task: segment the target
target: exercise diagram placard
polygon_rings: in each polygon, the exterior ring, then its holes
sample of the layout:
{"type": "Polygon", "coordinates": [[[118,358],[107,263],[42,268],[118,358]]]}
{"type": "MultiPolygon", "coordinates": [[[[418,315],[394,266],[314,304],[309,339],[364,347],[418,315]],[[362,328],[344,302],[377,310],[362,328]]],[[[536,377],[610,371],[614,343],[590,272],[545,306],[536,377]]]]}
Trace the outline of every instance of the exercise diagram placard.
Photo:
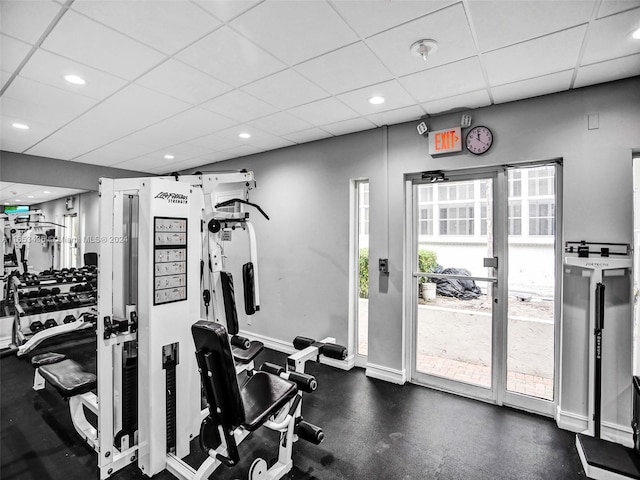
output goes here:
{"type": "Polygon", "coordinates": [[[187,218],[154,217],[154,305],[157,305],[187,300],[187,218]]]}

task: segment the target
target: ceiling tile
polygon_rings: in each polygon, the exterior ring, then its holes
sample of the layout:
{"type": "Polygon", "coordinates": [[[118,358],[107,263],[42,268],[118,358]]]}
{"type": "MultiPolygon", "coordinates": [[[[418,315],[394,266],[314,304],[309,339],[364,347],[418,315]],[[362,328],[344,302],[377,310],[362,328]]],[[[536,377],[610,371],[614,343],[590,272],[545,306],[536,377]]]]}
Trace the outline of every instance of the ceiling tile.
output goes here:
{"type": "Polygon", "coordinates": [[[333,0],[333,4],[348,23],[360,36],[366,37],[435,11],[453,3],[453,0],[443,1],[429,0],[382,1],[376,0],[371,1],[333,0]]]}
{"type": "Polygon", "coordinates": [[[416,120],[426,115],[423,109],[417,106],[410,106],[390,111],[373,114],[366,117],[368,119],[377,126],[391,125],[416,120]]]}
{"type": "Polygon", "coordinates": [[[293,1],[281,0],[273,2],[264,2],[231,22],[231,25],[241,33],[286,63],[292,65],[341,47],[358,40],[355,34],[326,2],[310,1],[293,1]]]}
{"type": "Polygon", "coordinates": [[[481,57],[486,70],[490,84],[494,86],[549,74],[575,67],[587,26],[584,25],[487,53],[481,57]]]}
{"type": "Polygon", "coordinates": [[[284,138],[276,137],[271,138],[267,138],[258,140],[253,142],[253,145],[259,148],[266,150],[271,150],[291,146],[296,144],[291,141],[284,138]]]}
{"type": "Polygon", "coordinates": [[[597,18],[600,18],[626,10],[640,6],[640,0],[603,0],[598,11],[597,18]]]}
{"type": "Polygon", "coordinates": [[[290,113],[316,126],[352,119],[358,116],[357,113],[335,98],[329,98],[322,100],[303,105],[289,110],[290,113]]]}
{"type": "Polygon", "coordinates": [[[101,101],[128,83],[120,78],[57,55],[38,49],[20,72],[20,76],[62,89],[72,93],[90,97],[101,101]],[[77,75],[85,79],[86,85],[75,85],[65,81],[64,76],[69,74],[77,75]]]}
{"type": "Polygon", "coordinates": [[[640,54],[637,54],[586,66],[580,67],[574,84],[574,88],[578,88],[599,83],[602,83],[619,79],[640,75],[640,54]]]}
{"type": "Polygon", "coordinates": [[[491,88],[493,98],[495,103],[503,103],[521,99],[534,97],[567,90],[569,90],[573,74],[573,69],[540,77],[525,80],[491,88]]]}
{"type": "Polygon", "coordinates": [[[309,81],[293,70],[289,69],[280,72],[250,84],[243,87],[242,90],[252,95],[266,100],[270,103],[282,109],[287,109],[299,105],[317,100],[329,96],[326,92],[309,81]]]}
{"type": "Polygon", "coordinates": [[[159,92],[192,104],[196,105],[229,91],[232,87],[194,68],[176,60],[170,59],[135,81],[136,83],[159,92]]]}
{"type": "Polygon", "coordinates": [[[64,8],[60,5],[50,0],[45,0],[11,1],[5,0],[0,2],[0,30],[3,33],[32,44],[35,44],[57,15],[64,8]]]}
{"type": "Polygon", "coordinates": [[[169,162],[178,163],[205,155],[210,151],[209,149],[190,144],[191,143],[181,143],[170,146],[156,152],[163,158],[166,153],[174,156],[174,159],[169,162]]]}
{"type": "Polygon", "coordinates": [[[14,123],[26,123],[22,117],[16,117],[8,115],[3,111],[2,106],[5,101],[0,101],[0,139],[0,150],[15,152],[23,152],[27,149],[53,132],[56,127],[50,124],[46,124],[38,120],[31,120],[28,124],[30,128],[27,130],[22,130],[16,129],[11,126],[14,123]]]}
{"type": "Polygon", "coordinates": [[[392,80],[346,93],[337,96],[337,98],[357,112],[363,115],[378,113],[382,111],[391,110],[415,104],[414,99],[407,92],[398,81],[392,80]],[[384,104],[373,105],[368,100],[373,96],[381,96],[385,98],[384,104]]]}
{"type": "Polygon", "coordinates": [[[178,54],[177,58],[227,83],[237,87],[266,76],[285,68],[284,64],[242,36],[225,26],[214,32],[178,54]]]}
{"type": "Polygon", "coordinates": [[[138,76],[162,60],[164,56],[158,52],[77,13],[73,11],[68,11],[42,44],[42,48],[101,70],[131,80],[138,76]]]}
{"type": "Polygon", "coordinates": [[[468,57],[476,53],[475,48],[462,3],[460,3],[366,39],[366,42],[376,55],[398,76],[405,75],[468,57]],[[434,39],[439,43],[438,50],[431,54],[426,62],[421,58],[412,54],[409,49],[413,43],[424,38],[434,39]]]}
{"type": "MultiPolygon", "coordinates": [[[[223,139],[227,139],[237,143],[238,146],[245,145],[252,145],[254,141],[268,139],[274,136],[259,129],[254,126],[246,124],[242,124],[217,132],[217,135],[223,139]],[[248,139],[243,139],[238,136],[241,133],[249,133],[252,137],[248,139]]],[[[199,144],[195,141],[191,141],[190,143],[199,144]]]]}
{"type": "Polygon", "coordinates": [[[487,92],[486,89],[476,91],[451,97],[439,99],[423,103],[422,107],[426,110],[428,114],[433,115],[453,110],[457,110],[461,109],[465,110],[477,108],[490,105],[491,101],[487,92]]]}
{"type": "Polygon", "coordinates": [[[11,77],[11,73],[4,71],[0,71],[0,88],[3,88],[8,81],[11,77]]]}
{"type": "Polygon", "coordinates": [[[335,136],[343,135],[355,132],[376,128],[376,126],[368,120],[364,118],[356,118],[353,119],[322,126],[322,129],[330,133],[335,136]]]}
{"type": "Polygon", "coordinates": [[[278,136],[306,129],[311,128],[313,125],[286,112],[278,112],[278,113],[271,115],[249,122],[250,125],[268,133],[278,136]]]}
{"type": "Polygon", "coordinates": [[[51,147],[59,154],[64,151],[64,159],[74,158],[152,124],[169,117],[189,107],[187,104],[136,85],[129,85],[91,110],[69,124],[28,152],[34,154],[46,154],[47,148],[51,147]]]}
{"type": "MultiPolygon", "coordinates": [[[[168,162],[166,165],[160,164],[156,167],[148,169],[149,172],[155,174],[167,174],[173,172],[192,173],[195,169],[207,163],[210,163],[215,160],[204,160],[200,157],[196,158],[192,158],[187,160],[176,162],[168,162]]],[[[229,155],[223,154],[215,155],[222,160],[230,157],[229,155]]]]}
{"type": "Polygon", "coordinates": [[[204,148],[210,151],[222,151],[237,146],[241,145],[243,141],[237,137],[237,131],[235,137],[230,138],[228,137],[222,137],[217,134],[209,134],[189,141],[187,145],[192,145],[200,148],[204,148]]]}
{"type": "Polygon", "coordinates": [[[24,78],[16,77],[0,99],[0,106],[4,115],[19,117],[28,125],[35,121],[57,128],[69,122],[96,104],[96,100],[24,78]]]}
{"type": "Polygon", "coordinates": [[[188,45],[221,25],[220,21],[209,15],[205,14],[203,10],[187,0],[155,1],[133,1],[91,0],[75,0],[72,5],[73,9],[97,21],[167,54],[172,54],[188,45]]]}
{"type": "Polygon", "coordinates": [[[631,37],[631,33],[635,30],[640,27],[640,8],[636,9],[614,15],[595,21],[590,26],[587,44],[581,64],[585,65],[637,53],[640,53],[640,41],[636,40],[631,37]]]}
{"type": "Polygon", "coordinates": [[[313,128],[285,135],[283,137],[297,144],[303,143],[310,142],[330,137],[333,135],[319,128],[313,128]]]}
{"type": "Polygon", "coordinates": [[[220,96],[199,106],[209,110],[232,118],[240,122],[244,122],[268,115],[277,111],[275,107],[239,90],[235,90],[220,96]]]}
{"type": "Polygon", "coordinates": [[[255,154],[264,151],[263,149],[256,147],[252,145],[240,145],[242,146],[234,147],[226,151],[223,153],[229,154],[235,157],[245,156],[255,154]]]}
{"type": "Polygon", "coordinates": [[[486,87],[480,64],[476,56],[468,59],[420,72],[400,79],[400,81],[411,95],[421,103],[479,90],[486,87]]]}
{"type": "Polygon", "coordinates": [[[514,2],[500,1],[473,0],[467,3],[476,33],[480,49],[484,52],[534,38],[588,22],[591,16],[595,0],[565,1],[518,0],[514,2]]]}
{"type": "Polygon", "coordinates": [[[193,0],[195,4],[196,4],[213,14],[218,18],[226,22],[232,19],[261,2],[263,0],[255,0],[251,1],[247,0],[193,0]]]}
{"type": "Polygon", "coordinates": [[[335,51],[296,66],[295,70],[312,80],[318,85],[333,94],[337,94],[369,85],[378,83],[394,78],[381,62],[375,57],[364,43],[359,42],[335,51]]]}
{"type": "Polygon", "coordinates": [[[32,48],[29,44],[23,42],[4,35],[0,35],[0,62],[3,71],[14,72],[32,48]]]}
{"type": "Polygon", "coordinates": [[[151,169],[167,166],[167,171],[173,171],[167,161],[161,158],[158,158],[153,155],[147,156],[139,157],[112,165],[115,168],[125,169],[144,172],[150,172],[151,169]]]}
{"type": "Polygon", "coordinates": [[[134,158],[143,153],[143,152],[134,150],[136,149],[118,141],[101,147],[83,155],[73,158],[73,161],[95,165],[108,166],[134,158]]]}

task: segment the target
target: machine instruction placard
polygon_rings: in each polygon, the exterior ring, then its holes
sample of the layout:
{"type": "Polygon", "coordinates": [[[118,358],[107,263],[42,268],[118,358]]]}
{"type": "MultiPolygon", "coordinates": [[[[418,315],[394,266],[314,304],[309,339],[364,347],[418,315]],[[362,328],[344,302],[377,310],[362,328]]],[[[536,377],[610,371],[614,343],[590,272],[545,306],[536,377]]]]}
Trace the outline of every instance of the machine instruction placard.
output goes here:
{"type": "Polygon", "coordinates": [[[187,299],[187,218],[154,217],[154,305],[183,301],[187,299]]]}

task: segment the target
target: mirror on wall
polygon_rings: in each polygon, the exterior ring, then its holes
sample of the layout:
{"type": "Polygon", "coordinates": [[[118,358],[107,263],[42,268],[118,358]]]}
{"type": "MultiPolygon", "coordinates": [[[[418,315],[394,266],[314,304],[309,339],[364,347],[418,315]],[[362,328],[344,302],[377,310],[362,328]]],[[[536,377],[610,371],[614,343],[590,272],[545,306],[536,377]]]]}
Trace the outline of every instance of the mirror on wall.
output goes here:
{"type": "Polygon", "coordinates": [[[3,275],[15,270],[21,272],[37,273],[49,269],[73,268],[83,266],[84,253],[97,252],[97,244],[91,240],[98,237],[98,192],[41,185],[4,182],[0,181],[0,217],[3,223],[3,237],[0,252],[4,262],[3,275]]]}

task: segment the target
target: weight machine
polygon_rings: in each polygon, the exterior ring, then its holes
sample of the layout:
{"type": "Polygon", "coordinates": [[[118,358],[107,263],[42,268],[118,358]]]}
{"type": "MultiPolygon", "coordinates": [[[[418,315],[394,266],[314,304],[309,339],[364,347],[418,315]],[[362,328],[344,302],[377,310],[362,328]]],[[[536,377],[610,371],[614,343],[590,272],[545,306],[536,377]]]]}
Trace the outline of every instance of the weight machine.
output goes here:
{"type": "MultiPolygon", "coordinates": [[[[234,466],[240,458],[233,448],[261,425],[281,432],[277,467],[269,469],[265,461],[257,458],[250,471],[250,480],[279,479],[291,469],[292,444],[299,438],[319,444],[323,436],[321,429],[301,420],[301,393],[315,391],[316,379],[304,373],[304,362],[322,355],[337,355],[336,350],[319,343],[306,345],[296,371],[263,366],[258,372],[248,367],[249,378],[240,390],[227,327],[238,323],[230,301],[233,291],[225,283],[223,239],[227,230],[242,229],[249,232],[253,267],[244,267],[256,274],[255,233],[239,205],[248,203],[248,192],[255,184],[251,171],[162,178],[100,179],[100,241],[98,267],[97,376],[84,372],[76,362],[53,353],[31,359],[37,370],[33,388],[40,389],[48,382],[69,400],[74,427],[98,454],[99,479],[105,479],[134,461],[143,473],[150,477],[166,469],[181,480],[205,479],[222,464],[234,466]],[[209,458],[196,470],[181,460],[190,453],[190,441],[198,435],[209,458]],[[85,408],[97,414],[97,427],[92,426],[84,415],[85,408]],[[217,404],[227,394],[238,408],[231,412],[225,403],[217,404]],[[280,385],[287,393],[276,399],[270,387],[280,385]],[[201,385],[207,395],[208,409],[201,410],[201,385]],[[208,289],[210,305],[204,301],[208,289]],[[97,387],[97,396],[90,392],[97,387]]],[[[260,309],[257,283],[254,278],[244,304],[260,309]]]]}

